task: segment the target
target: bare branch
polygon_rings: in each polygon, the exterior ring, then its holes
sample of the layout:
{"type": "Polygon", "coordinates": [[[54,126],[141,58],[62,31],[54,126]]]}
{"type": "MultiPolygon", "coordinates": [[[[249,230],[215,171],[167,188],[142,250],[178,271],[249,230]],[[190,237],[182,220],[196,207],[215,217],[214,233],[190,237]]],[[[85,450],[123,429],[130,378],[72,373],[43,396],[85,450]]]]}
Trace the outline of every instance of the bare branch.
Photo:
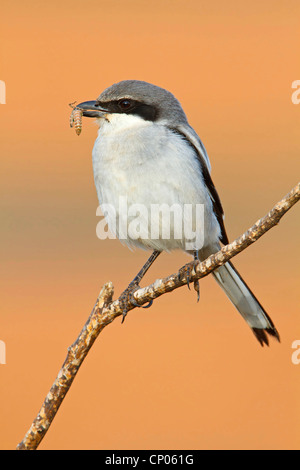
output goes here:
{"type": "MultiPolygon", "coordinates": [[[[118,300],[112,301],[113,291],[113,283],[108,283],[103,286],[93,309],[87,321],[75,342],[68,349],[67,356],[38,414],[24,438],[17,446],[17,450],[32,450],[36,449],[48,430],[81,365],[102,329],[123,313],[118,300]]],[[[278,224],[283,215],[300,199],[300,183],[297,184],[289,194],[280,201],[274,207],[266,216],[259,220],[248,230],[233,242],[225,246],[218,252],[210,256],[204,261],[195,265],[190,262],[191,268],[190,281],[192,282],[208,275],[214,270],[225,263],[252,244],[273,227],[278,224]]],[[[152,284],[135,292],[134,296],[137,302],[141,305],[166,293],[187,284],[187,280],[183,273],[187,271],[181,268],[178,273],[156,281],[152,284]]],[[[128,311],[136,307],[130,304],[128,311]]]]}

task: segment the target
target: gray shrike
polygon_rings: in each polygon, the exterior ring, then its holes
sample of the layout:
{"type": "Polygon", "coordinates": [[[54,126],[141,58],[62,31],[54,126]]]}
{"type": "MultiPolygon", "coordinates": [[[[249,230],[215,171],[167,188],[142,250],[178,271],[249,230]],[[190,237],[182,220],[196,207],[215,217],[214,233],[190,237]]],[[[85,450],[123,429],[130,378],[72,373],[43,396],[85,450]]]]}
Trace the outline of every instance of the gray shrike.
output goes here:
{"type": "MultiPolygon", "coordinates": [[[[154,250],[147,262],[122,295],[121,300],[124,304],[124,319],[129,303],[137,305],[133,296],[134,291],[138,289],[140,281],[153,262],[162,251],[181,249],[195,255],[193,259],[202,261],[220,249],[220,243],[229,244],[225,229],[223,207],[210,175],[210,162],[206,151],[199,137],[189,124],[186,116],[178,100],[167,90],[146,82],[134,80],[125,80],[111,86],[102,92],[96,100],[81,103],[75,107],[82,110],[83,116],[97,118],[99,129],[92,154],[95,183],[100,206],[109,205],[113,207],[118,223],[113,224],[108,214],[106,218],[109,228],[116,230],[116,235],[128,245],[154,250]],[[175,203],[181,207],[189,203],[193,208],[201,204],[204,209],[204,224],[201,248],[186,249],[187,243],[184,233],[179,240],[175,235],[176,227],[171,220],[170,237],[142,237],[121,236],[117,227],[129,225],[128,215],[119,210],[119,199],[125,196],[129,206],[135,203],[147,208],[154,204],[158,205],[166,204],[171,208],[175,203]]],[[[268,334],[280,341],[278,333],[271,319],[234,267],[230,261],[212,273],[217,282],[248,324],[261,345],[268,344],[268,334]]],[[[141,221],[141,233],[150,233],[149,219],[145,220],[145,227],[141,221]]],[[[196,280],[195,289],[199,292],[199,286],[196,280]]]]}

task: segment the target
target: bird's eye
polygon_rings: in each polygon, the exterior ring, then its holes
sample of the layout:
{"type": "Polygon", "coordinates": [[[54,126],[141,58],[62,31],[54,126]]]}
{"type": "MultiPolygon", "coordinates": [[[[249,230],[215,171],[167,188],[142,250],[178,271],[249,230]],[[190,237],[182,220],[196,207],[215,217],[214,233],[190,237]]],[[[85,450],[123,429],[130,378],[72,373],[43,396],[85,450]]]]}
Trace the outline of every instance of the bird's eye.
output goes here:
{"type": "Polygon", "coordinates": [[[131,106],[131,100],[127,99],[123,99],[118,102],[119,107],[123,110],[128,110],[131,106]]]}

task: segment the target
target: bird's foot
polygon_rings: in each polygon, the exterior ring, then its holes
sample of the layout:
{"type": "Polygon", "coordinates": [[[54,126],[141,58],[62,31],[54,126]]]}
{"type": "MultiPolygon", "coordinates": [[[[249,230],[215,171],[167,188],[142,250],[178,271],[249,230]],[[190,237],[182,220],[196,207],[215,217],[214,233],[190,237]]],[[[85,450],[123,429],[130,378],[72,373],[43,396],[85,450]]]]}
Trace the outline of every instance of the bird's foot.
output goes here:
{"type": "Polygon", "coordinates": [[[135,307],[142,308],[149,308],[153,304],[153,300],[152,300],[146,305],[139,305],[136,301],[133,294],[139,289],[140,289],[139,283],[136,281],[132,281],[121,295],[120,294],[119,300],[120,306],[123,312],[122,323],[123,323],[128,312],[129,306],[131,305],[135,307]]]}
{"type": "MultiPolygon", "coordinates": [[[[191,263],[187,264],[184,266],[179,270],[180,277],[181,279],[186,278],[187,282],[188,289],[190,290],[190,281],[191,273],[195,265],[198,264],[198,259],[193,259],[195,260],[191,263]]],[[[194,289],[197,293],[197,302],[199,302],[200,296],[200,287],[199,280],[195,280],[193,284],[194,284],[194,289]]]]}

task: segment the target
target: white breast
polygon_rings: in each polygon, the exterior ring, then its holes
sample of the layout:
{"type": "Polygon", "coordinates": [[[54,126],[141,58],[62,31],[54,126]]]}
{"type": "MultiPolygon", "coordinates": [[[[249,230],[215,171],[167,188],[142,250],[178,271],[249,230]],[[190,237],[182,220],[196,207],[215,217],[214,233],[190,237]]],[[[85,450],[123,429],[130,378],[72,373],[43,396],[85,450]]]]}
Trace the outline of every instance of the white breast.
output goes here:
{"type": "Polygon", "coordinates": [[[170,218],[170,236],[164,239],[161,232],[161,225],[164,219],[161,213],[159,219],[160,229],[153,225],[157,218],[151,219],[151,211],[162,204],[181,208],[184,214],[184,205],[188,204],[193,208],[190,216],[186,213],[185,218],[192,217],[197,204],[204,204],[204,226],[201,227],[204,246],[219,238],[219,226],[212,210],[212,204],[201,174],[200,168],[193,149],[187,142],[163,125],[144,120],[136,116],[119,114],[108,116],[109,121],[101,120],[97,138],[93,150],[93,166],[95,183],[99,201],[104,213],[109,206],[113,210],[105,216],[111,231],[126,244],[154,250],[167,251],[178,248],[186,250],[186,235],[181,228],[182,235],[179,239],[180,229],[177,219],[170,218]],[[151,232],[156,234],[159,230],[159,239],[151,239],[151,232]]]}

